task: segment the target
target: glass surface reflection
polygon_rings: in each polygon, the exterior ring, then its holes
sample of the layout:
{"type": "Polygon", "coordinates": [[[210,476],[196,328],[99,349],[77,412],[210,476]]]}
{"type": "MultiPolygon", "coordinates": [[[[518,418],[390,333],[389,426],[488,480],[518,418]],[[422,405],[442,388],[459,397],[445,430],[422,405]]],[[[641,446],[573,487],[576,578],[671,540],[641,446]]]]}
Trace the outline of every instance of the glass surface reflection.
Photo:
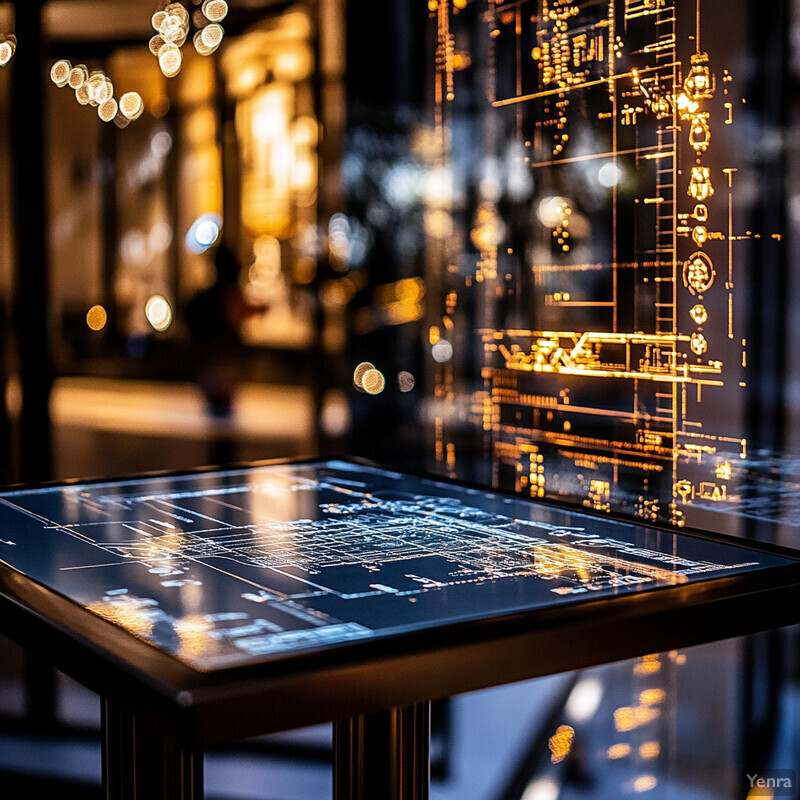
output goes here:
{"type": "MultiPolygon", "coordinates": [[[[285,464],[167,477],[11,491],[0,496],[0,559],[196,668],[211,669],[280,657],[287,653],[606,596],[624,594],[793,563],[786,558],[677,533],[563,510],[450,484],[342,461],[285,464]]],[[[637,725],[639,711],[621,715],[619,726],[637,725]]]]}

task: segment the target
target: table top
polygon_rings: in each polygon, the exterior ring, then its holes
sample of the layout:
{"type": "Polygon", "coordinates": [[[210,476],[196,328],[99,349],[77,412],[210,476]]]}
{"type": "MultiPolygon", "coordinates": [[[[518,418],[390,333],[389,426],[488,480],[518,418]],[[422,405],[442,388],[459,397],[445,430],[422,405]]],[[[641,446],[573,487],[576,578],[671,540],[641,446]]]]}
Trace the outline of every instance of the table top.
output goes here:
{"type": "Polygon", "coordinates": [[[48,653],[98,691],[137,696],[146,707],[181,710],[204,742],[246,736],[511,681],[800,621],[800,562],[789,550],[648,525],[501,494],[435,477],[412,476],[351,459],[254,464],[228,469],[15,489],[0,493],[0,594],[7,605],[0,631],[48,653]]]}

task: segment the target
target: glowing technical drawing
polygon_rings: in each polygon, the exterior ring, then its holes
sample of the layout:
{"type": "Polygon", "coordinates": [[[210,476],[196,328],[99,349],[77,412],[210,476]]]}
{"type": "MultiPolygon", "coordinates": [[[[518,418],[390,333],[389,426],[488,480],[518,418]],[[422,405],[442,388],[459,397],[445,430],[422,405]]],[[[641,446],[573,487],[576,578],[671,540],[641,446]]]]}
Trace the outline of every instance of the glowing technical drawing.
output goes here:
{"type": "MultiPolygon", "coordinates": [[[[458,5],[438,0],[429,5],[439,32],[434,124],[441,150],[435,168],[455,170],[461,156],[453,144],[462,94],[483,92],[478,126],[486,131],[474,144],[493,164],[521,148],[524,162],[507,169],[505,190],[477,188],[476,211],[463,215],[464,236],[431,244],[430,269],[445,275],[444,303],[433,326],[454,329],[484,351],[479,376],[450,361],[436,369],[434,397],[445,403],[464,400],[493,460],[491,481],[534,496],[571,494],[592,507],[613,508],[620,494],[613,488],[623,477],[640,488],[635,512],[680,523],[707,477],[718,489],[709,496],[728,497],[714,470],[733,453],[742,460],[748,447],[736,421],[745,384],[746,338],[738,333],[737,254],[743,242],[760,235],[738,230],[734,207],[737,165],[731,132],[736,126],[734,79],[724,64],[734,56],[709,28],[716,10],[695,0],[608,0],[588,4],[570,0],[480,0],[458,5]],[[488,65],[480,76],[454,70],[447,47],[464,30],[487,49],[470,63],[488,65]],[[510,187],[517,170],[529,177],[525,197],[510,187]],[[592,484],[610,482],[610,498],[598,500],[592,484]],[[684,479],[693,486],[689,495],[678,490],[684,479]]],[[[459,430],[449,427],[444,411],[435,421],[436,456],[451,475],[459,475],[459,430]]],[[[452,203],[447,211],[455,224],[462,212],[452,203]]]]}
{"type": "Polygon", "coordinates": [[[585,595],[600,596],[692,582],[706,577],[769,567],[782,561],[765,554],[543,506],[458,486],[336,460],[94,484],[59,486],[0,494],[0,525],[12,538],[0,540],[0,565],[18,570],[198,669],[213,669],[279,655],[286,651],[324,647],[420,627],[463,621],[487,615],[562,604],[585,595]]]}

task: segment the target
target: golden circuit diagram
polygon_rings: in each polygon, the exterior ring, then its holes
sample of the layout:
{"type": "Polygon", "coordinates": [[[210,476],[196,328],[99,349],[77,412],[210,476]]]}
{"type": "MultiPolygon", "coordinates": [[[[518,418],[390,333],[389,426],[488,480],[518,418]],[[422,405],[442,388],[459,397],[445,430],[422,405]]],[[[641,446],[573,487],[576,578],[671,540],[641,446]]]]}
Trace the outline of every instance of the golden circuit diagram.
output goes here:
{"type": "MultiPolygon", "coordinates": [[[[441,147],[439,168],[459,172],[460,99],[480,95],[477,129],[480,155],[474,202],[459,202],[456,192],[446,210],[465,236],[438,237],[438,268],[446,275],[445,302],[430,326],[431,345],[444,338],[471,344],[476,352],[473,381],[456,355],[436,368],[436,399],[467,402],[470,424],[482,431],[494,484],[535,496],[569,494],[598,509],[627,505],[642,517],[682,523],[686,505],[697,499],[729,500],[728,479],[748,447],[740,423],[747,345],[737,320],[737,253],[761,233],[740,229],[735,210],[737,167],[730,144],[745,103],[726,64],[725,42],[713,39],[714,17],[699,0],[518,0],[431,0],[429,8],[438,30],[436,69],[436,128],[441,147]]],[[[455,474],[458,457],[457,438],[443,413],[436,421],[436,456],[455,474]]]]}

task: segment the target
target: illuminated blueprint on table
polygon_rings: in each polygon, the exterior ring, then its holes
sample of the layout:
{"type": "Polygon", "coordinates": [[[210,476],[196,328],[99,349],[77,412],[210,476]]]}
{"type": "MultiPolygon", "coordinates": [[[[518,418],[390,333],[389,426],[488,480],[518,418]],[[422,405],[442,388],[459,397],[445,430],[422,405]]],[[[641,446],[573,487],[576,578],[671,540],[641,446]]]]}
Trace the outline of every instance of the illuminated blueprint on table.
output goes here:
{"type": "Polygon", "coordinates": [[[342,461],[272,465],[226,471],[15,491],[0,494],[0,563],[20,571],[201,671],[266,660],[287,654],[438,625],[670,585],[787,563],[784,559],[684,535],[582,515],[433,480],[421,479],[342,461]]]}

